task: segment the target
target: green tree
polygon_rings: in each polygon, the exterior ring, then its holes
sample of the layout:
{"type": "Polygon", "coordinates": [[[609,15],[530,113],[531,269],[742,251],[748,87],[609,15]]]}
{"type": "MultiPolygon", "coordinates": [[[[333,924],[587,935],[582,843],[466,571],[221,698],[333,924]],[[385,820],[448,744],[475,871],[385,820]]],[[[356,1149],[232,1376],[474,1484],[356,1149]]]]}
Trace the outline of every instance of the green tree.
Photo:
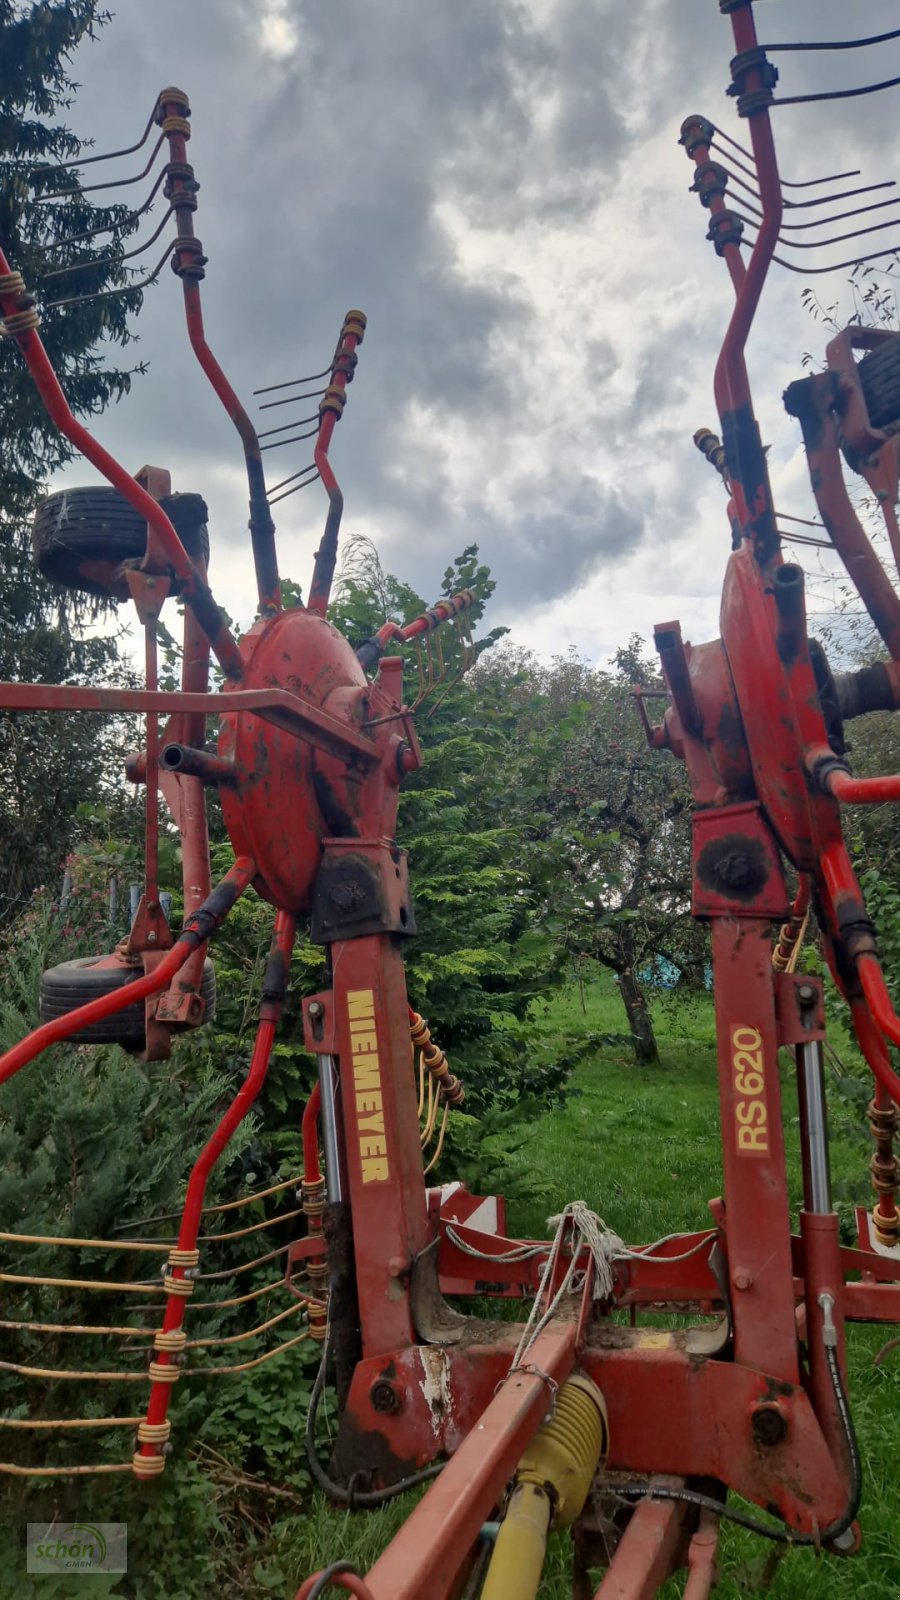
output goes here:
{"type": "MultiPolygon", "coordinates": [[[[94,0],[40,0],[30,5],[0,0],[0,239],[12,265],[38,296],[42,317],[41,335],[73,410],[82,415],[95,414],[127,392],[135,370],[111,363],[108,346],[131,341],[130,318],[142,300],[121,260],[123,242],[138,224],[124,206],[96,207],[79,188],[77,170],[60,166],[81,154],[82,142],[57,119],[73,103],[72,54],[81,41],[92,38],[110,15],[94,0]],[[102,291],[102,297],[64,306],[52,303],[102,291]],[[77,269],[57,279],[47,274],[77,262],[77,269]],[[80,236],[97,228],[104,230],[92,240],[80,236]]],[[[47,477],[74,454],[45,412],[14,340],[0,342],[0,677],[53,682],[94,681],[111,673],[118,659],[115,633],[84,635],[83,625],[98,609],[42,580],[29,559],[29,522],[47,477]]],[[[0,713],[0,920],[9,914],[36,886],[57,871],[71,841],[77,803],[96,799],[102,791],[110,738],[96,718],[0,713]]]]}
{"type": "Polygon", "coordinates": [[[519,708],[513,813],[532,850],[534,887],[541,886],[540,922],[566,954],[594,959],[615,972],[637,1062],[651,1063],[659,1057],[642,979],[666,960],[689,982],[699,980],[705,961],[705,940],[690,918],[690,793],[682,767],[666,754],[647,749],[631,691],[633,683],[658,684],[657,669],[642,657],[638,639],[616,655],[612,671],[596,670],[572,653],[545,666],[526,656],[483,666],[484,677],[498,672],[519,708]]]}

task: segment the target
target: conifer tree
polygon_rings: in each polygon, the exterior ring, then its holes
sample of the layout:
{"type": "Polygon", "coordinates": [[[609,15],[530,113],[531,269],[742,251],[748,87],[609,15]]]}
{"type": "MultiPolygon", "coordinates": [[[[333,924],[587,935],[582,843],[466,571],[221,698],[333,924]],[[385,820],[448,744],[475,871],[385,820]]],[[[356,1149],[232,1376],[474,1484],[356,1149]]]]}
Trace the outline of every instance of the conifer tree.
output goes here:
{"type": "MultiPolygon", "coordinates": [[[[127,392],[135,370],[110,361],[110,345],[126,345],[132,337],[129,320],[142,301],[121,258],[125,240],[137,224],[124,206],[95,206],[80,187],[78,169],[62,165],[79,157],[84,145],[59,119],[71,106],[77,86],[72,77],[72,53],[110,18],[95,0],[0,0],[0,240],[13,268],[21,272],[42,313],[41,335],[74,412],[92,416],[127,392]],[[52,304],[99,291],[102,296],[73,304],[52,304]],[[57,278],[48,275],[75,262],[78,269],[57,278]],[[81,236],[97,227],[105,230],[90,239],[81,236]]],[[[115,637],[81,636],[87,607],[74,596],[45,583],[30,562],[30,517],[49,476],[74,453],[47,416],[14,341],[0,341],[0,677],[24,680],[93,681],[113,668],[117,657],[115,637]]],[[[0,718],[0,921],[13,914],[33,888],[56,873],[70,840],[76,806],[95,798],[103,782],[103,749],[95,719],[1,713],[0,718]]]]}

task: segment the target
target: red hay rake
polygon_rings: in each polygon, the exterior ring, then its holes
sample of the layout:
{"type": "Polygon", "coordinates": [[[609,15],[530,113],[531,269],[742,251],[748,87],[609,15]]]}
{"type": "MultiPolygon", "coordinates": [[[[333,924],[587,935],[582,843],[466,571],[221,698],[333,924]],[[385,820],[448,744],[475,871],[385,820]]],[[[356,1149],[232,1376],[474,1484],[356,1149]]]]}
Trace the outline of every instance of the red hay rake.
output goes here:
{"type": "Polygon", "coordinates": [[[900,337],[849,328],[830,343],[826,370],[790,385],[785,403],[801,425],[825,543],[841,555],[891,658],[862,672],[836,675],[807,633],[802,568],[785,562],[743,352],[771,261],[795,269],[793,232],[898,203],[880,201],[793,225],[784,214],[867,194],[866,188],[788,200],[777,169],[770,108],[824,95],[775,99],[776,69],[757,41],[751,0],[719,0],[734,29],[733,92],[751,133],[749,151],[700,115],[686,120],[681,136],[737,297],[714,378],[722,441],[704,429],[696,439],[727,485],[732,538],[717,640],[691,648],[674,622],[655,630],[671,705],[648,734],[685,761],[695,799],[693,913],[711,925],[724,1176],[708,1229],[629,1248],[579,1200],[566,1207],[549,1242],[505,1237],[502,1202],[426,1186],[420,1114],[429,1136],[463,1091],[406,996],[401,940],[415,930],[404,856],[394,841],[398,784],[420,761],[399,658],[381,655],[390,637],[421,638],[472,604],[465,593],[398,631],[390,626],[356,653],[326,620],[342,504],[327,454],[366,321],[351,311],[318,392],[313,462],[266,494],[259,440],[205,343],[200,312],[201,248],[192,231],[197,186],[186,160],[187,100],[166,89],[154,115],[170,148],[165,191],[178,233],[168,251],[183,285],[191,343],[240,433],[247,461],[260,618],[240,644],[229,634],[207,588],[199,507],[179,507],[162,474],[132,480],[72,417],[40,343],[34,302],[0,255],[2,315],[59,427],[106,475],[148,532],[141,560],[105,550],[105,574],[76,564],[76,576],[133,597],[147,634],[147,689],[139,692],[0,684],[0,706],[143,711],[147,746],[128,767],[147,792],[146,889],[127,942],[108,961],[110,992],[46,1023],[0,1061],[4,1080],[46,1047],[142,1001],[147,1059],[166,1053],[172,1031],[202,1021],[205,944],[250,882],[275,908],[274,932],[250,1074],[192,1172],[178,1238],[164,1269],[165,1313],[154,1340],[149,1399],[131,1465],[140,1478],[163,1470],[170,1398],[184,1360],[183,1318],[199,1267],[198,1231],[207,1175],[264,1082],[299,918],[328,952],[328,985],[304,1004],[305,1039],[320,1071],[303,1123],[305,1238],[290,1247],[287,1276],[306,1268],[309,1332],[323,1344],[306,1437],[311,1470],[326,1495],[360,1510],[435,1478],[366,1578],[341,1560],[303,1583],[297,1600],[313,1600],[333,1585],[364,1600],[489,1600],[536,1595],[549,1527],[574,1526],[575,1600],[590,1600],[590,1567],[609,1565],[593,1600],[647,1600],[682,1566],[687,1600],[711,1594],[720,1521],[728,1517],[768,1540],[852,1552],[863,1479],[846,1386],[845,1327],[851,1321],[900,1322],[900,1220],[895,1153],[900,1084],[889,1057],[900,1030],[879,963],[875,935],[842,835],[841,804],[900,799],[900,777],[854,780],[845,761],[844,722],[869,710],[900,707],[900,600],[852,507],[841,458],[875,490],[896,560],[900,408],[900,337]],[[842,1246],[829,1186],[822,983],[796,971],[806,919],[813,914],[872,1076],[873,1211],[859,1210],[857,1247],[842,1246]],[[330,503],[307,607],[282,611],[269,502],[320,476],[330,503]],[[176,938],[161,914],[155,863],[158,785],[184,841],[186,920],[176,938]],[[785,1045],[796,1058],[804,1200],[795,1235],[788,1202],[777,1051],[785,1045]],[[175,694],[156,688],[156,617],[170,593],[186,601],[184,686],[175,694]],[[203,786],[217,784],[236,864],[211,890],[203,786]],[[447,1294],[520,1298],[531,1306],[523,1323],[496,1322],[450,1309],[447,1294]],[[316,1457],[315,1417],[331,1361],[336,1370],[340,1423],[328,1468],[316,1457]],[[207,690],[210,649],[226,673],[221,693],[207,690]],[[206,716],[222,719],[217,751],[205,749],[206,716]],[[665,1310],[690,1313],[690,1326],[658,1326],[665,1310]],[[421,1053],[421,1093],[410,1069],[410,1037],[421,1053]],[[762,1510],[745,1514],[727,1503],[732,1490],[762,1510]],[[750,195],[731,209],[729,183],[750,195]],[[746,261],[741,235],[756,233],[746,261]]]}

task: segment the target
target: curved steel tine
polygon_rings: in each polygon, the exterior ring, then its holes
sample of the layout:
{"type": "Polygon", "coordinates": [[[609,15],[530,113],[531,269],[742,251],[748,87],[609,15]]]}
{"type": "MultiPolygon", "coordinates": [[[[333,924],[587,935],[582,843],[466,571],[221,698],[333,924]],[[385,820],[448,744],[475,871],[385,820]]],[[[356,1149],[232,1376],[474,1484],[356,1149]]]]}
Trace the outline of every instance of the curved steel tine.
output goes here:
{"type": "Polygon", "coordinates": [[[159,237],[174,211],[174,207],[170,206],[150,238],[134,249],[119,255],[90,259],[70,264],[66,266],[54,269],[44,274],[41,282],[85,268],[112,265],[134,258],[149,248],[159,237]]]}
{"type": "MultiPolygon", "coordinates": [[[[287,404],[292,404],[312,398],[317,398],[327,392],[325,387],[294,396],[284,397],[278,400],[264,403],[257,408],[260,410],[269,409],[287,404]]],[[[265,392],[267,391],[255,391],[255,393],[265,392]]]]}
{"type": "Polygon", "coordinates": [[[111,223],[73,235],[67,235],[59,238],[56,242],[57,246],[66,245],[99,235],[125,226],[125,221],[133,221],[148,212],[157,193],[166,176],[166,169],[162,170],[157,181],[143,205],[135,210],[129,211],[125,220],[111,223]]]}
{"type": "MultiPolygon", "coordinates": [[[[788,180],[781,176],[782,186],[788,188],[805,188],[817,186],[826,182],[836,182],[860,175],[860,169],[853,169],[799,182],[788,180]]],[[[753,153],[707,118],[709,124],[717,135],[743,154],[746,158],[755,164],[753,153]]]]}
{"type": "Polygon", "coordinates": [[[265,451],[273,449],[314,437],[318,434],[319,429],[318,426],[306,432],[288,439],[277,440],[272,443],[260,446],[261,451],[265,451]]]}
{"type": "Polygon", "coordinates": [[[292,488],[285,491],[284,494],[269,497],[269,504],[272,505],[315,482],[320,480],[320,474],[317,470],[313,475],[304,482],[297,484],[292,488]]]}
{"type": "Polygon", "coordinates": [[[290,387],[298,386],[330,376],[333,363],[331,363],[322,372],[267,386],[252,391],[254,395],[264,394],[290,387]]]}
{"type": "Polygon", "coordinates": [[[269,438],[277,434],[286,432],[296,426],[301,426],[314,421],[318,422],[318,413],[315,413],[305,418],[299,419],[295,419],[291,422],[282,426],[261,432],[257,435],[259,439],[269,438]]]}
{"type": "Polygon", "coordinates": [[[269,493],[271,494],[305,474],[311,472],[316,464],[312,462],[297,472],[292,474],[271,487],[269,493]]]}
{"type": "Polygon", "coordinates": [[[55,191],[35,196],[35,202],[40,203],[69,196],[94,192],[104,189],[126,186],[139,182],[149,173],[157,155],[165,139],[165,135],[161,133],[144,169],[138,174],[123,180],[117,180],[104,183],[83,186],[78,185],[70,189],[55,191]]]}
{"type": "Polygon", "coordinates": [[[172,240],[154,269],[144,278],[115,289],[96,291],[49,302],[41,301],[42,310],[49,310],[97,299],[110,298],[136,290],[146,288],[155,282],[175,247],[176,241],[172,240]]]}
{"type": "Polygon", "coordinates": [[[120,150],[85,157],[81,156],[67,161],[46,164],[32,169],[32,175],[47,171],[64,170],[114,159],[136,152],[146,141],[155,120],[158,102],[155,102],[149,119],[142,135],[136,143],[120,150]]]}

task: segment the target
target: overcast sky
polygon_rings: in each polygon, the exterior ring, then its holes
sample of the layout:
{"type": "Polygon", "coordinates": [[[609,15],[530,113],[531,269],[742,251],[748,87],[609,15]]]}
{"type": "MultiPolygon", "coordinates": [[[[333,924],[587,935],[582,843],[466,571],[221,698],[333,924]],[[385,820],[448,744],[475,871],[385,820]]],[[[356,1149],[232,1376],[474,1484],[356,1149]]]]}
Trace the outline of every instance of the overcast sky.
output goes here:
{"type": "MultiPolygon", "coordinates": [[[[208,338],[248,407],[252,389],[323,368],[347,308],[365,310],[370,325],[332,456],[346,495],[344,531],[373,538],[386,567],[434,600],[448,560],[475,541],[498,582],[488,619],[546,656],[572,645],[601,662],[635,630],[650,639],[654,623],[678,617],[694,642],[717,634],[717,602],[728,546],[723,492],[690,440],[697,425],[716,426],[711,371],[732,300],[727,271],[704,238],[707,218],[688,188],[694,173],[676,139],[685,114],[700,112],[746,143],[748,131],[726,96],[732,30],[712,0],[218,0],[114,0],[115,18],[73,61],[82,88],[67,121],[100,150],[133,142],[162,87],[176,83],[191,96],[193,135],[188,152],[202,186],[195,226],[210,259],[203,291],[208,338]]],[[[203,492],[212,508],[213,591],[241,623],[251,620],[253,587],[241,449],[186,343],[178,283],[167,269],[144,303],[137,354],[151,364],[126,401],[97,421],[96,433],[133,471],[146,461],[171,467],[176,488],[203,492]]],[[[781,509],[808,516],[813,508],[793,423],[779,400],[806,349],[820,354],[826,340],[799,304],[804,279],[774,269],[750,348],[750,370],[781,509]]],[[[898,89],[871,98],[775,112],[782,173],[795,181],[859,165],[868,181],[900,176],[898,89]]],[[[835,38],[897,26],[896,0],[759,0],[756,11],[761,40],[835,38]]],[[[784,95],[900,75],[900,42],[850,53],[778,55],[784,95]]],[[[282,571],[307,585],[326,505],[318,484],[276,506],[282,571]]],[[[270,453],[270,482],[305,464],[308,444],[270,453]]],[[[816,280],[824,299],[847,294],[840,274],[816,280]]],[[[271,427],[310,407],[261,413],[271,427]]],[[[76,462],[65,481],[94,481],[92,470],[76,462]]],[[[840,246],[812,259],[839,260],[854,250],[840,246]]],[[[819,604],[829,604],[830,580],[818,578],[819,604]]],[[[141,168],[135,156],[110,177],[141,168]]]]}

